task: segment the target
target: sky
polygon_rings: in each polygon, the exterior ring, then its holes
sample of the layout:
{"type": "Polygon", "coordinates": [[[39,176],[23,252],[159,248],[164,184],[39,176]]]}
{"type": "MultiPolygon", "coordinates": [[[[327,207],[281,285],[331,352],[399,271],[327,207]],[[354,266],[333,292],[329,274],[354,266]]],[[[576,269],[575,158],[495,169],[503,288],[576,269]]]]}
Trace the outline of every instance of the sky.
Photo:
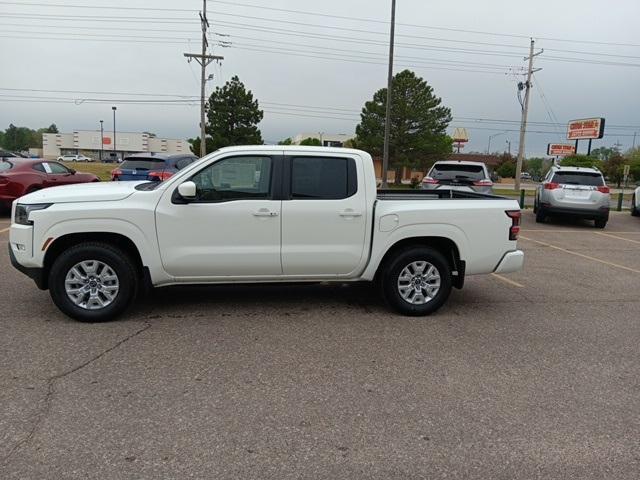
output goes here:
{"type": "MultiPolygon", "coordinates": [[[[570,119],[606,117],[605,138],[593,141],[593,147],[618,145],[624,151],[632,146],[634,132],[639,132],[636,144],[640,146],[640,36],[637,29],[640,7],[638,0],[593,1],[579,0],[522,2],[465,0],[430,2],[419,0],[397,0],[394,72],[409,68],[428,82],[454,117],[449,129],[465,127],[471,139],[462,151],[486,152],[491,135],[491,151],[517,150],[520,113],[517,92],[532,37],[535,41],[535,69],[530,101],[529,126],[525,144],[527,156],[544,156],[548,142],[566,142],[566,124],[570,119]]],[[[169,139],[198,136],[200,69],[195,62],[188,63],[183,52],[200,52],[200,0],[113,0],[109,2],[93,0],[0,0],[0,130],[12,124],[37,128],[54,123],[63,131],[98,129],[101,118],[107,131],[112,128],[112,105],[117,106],[117,131],[150,131],[169,139]]],[[[210,52],[225,57],[219,65],[209,65],[208,93],[236,74],[258,100],[265,116],[260,126],[265,143],[273,143],[301,132],[354,133],[363,104],[386,85],[391,0],[273,0],[267,3],[256,0],[207,0],[210,52]]]]}

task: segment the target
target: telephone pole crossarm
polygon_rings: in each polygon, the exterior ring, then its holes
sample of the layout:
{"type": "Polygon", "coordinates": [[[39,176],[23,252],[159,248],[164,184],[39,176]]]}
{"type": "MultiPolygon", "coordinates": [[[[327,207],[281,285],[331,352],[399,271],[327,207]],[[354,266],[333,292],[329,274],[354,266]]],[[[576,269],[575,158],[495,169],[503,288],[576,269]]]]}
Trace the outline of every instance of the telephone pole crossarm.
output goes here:
{"type": "Polygon", "coordinates": [[[219,61],[225,58],[222,56],[205,54],[205,55],[200,54],[188,53],[184,53],[184,56],[190,60],[194,59],[203,67],[203,61],[205,66],[209,65],[212,61],[219,61]]]}

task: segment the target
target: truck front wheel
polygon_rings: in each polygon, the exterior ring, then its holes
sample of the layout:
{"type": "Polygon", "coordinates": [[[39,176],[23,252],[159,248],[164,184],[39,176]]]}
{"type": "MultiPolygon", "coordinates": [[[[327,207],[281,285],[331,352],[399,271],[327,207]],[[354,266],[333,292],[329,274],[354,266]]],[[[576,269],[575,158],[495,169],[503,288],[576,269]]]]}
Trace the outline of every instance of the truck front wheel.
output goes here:
{"type": "Polygon", "coordinates": [[[444,304],[450,294],[452,286],[451,271],[448,263],[444,256],[437,250],[427,247],[412,247],[396,254],[386,265],[381,276],[381,284],[385,299],[389,305],[401,314],[412,316],[421,316],[428,315],[434,312],[444,304]]]}
{"type": "Polygon", "coordinates": [[[111,320],[124,311],[135,297],[139,283],[135,265],[126,253],[115,247],[105,243],[87,242],[68,248],[56,258],[49,272],[49,284],[50,294],[57,307],[64,313],[77,320],[85,322],[99,322],[111,320]]]}

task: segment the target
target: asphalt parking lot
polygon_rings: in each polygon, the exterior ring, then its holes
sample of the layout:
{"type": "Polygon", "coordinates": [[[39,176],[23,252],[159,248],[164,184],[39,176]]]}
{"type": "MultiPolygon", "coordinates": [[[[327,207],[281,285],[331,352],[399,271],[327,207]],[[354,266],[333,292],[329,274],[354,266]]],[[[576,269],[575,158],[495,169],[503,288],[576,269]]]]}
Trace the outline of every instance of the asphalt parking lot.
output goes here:
{"type": "Polygon", "coordinates": [[[574,478],[638,479],[640,471],[640,220],[625,213],[613,213],[605,231],[594,229],[590,222],[536,224],[527,210],[519,244],[526,253],[525,270],[514,275],[470,277],[463,291],[454,291],[447,305],[431,318],[406,318],[389,313],[371,289],[361,286],[267,286],[170,288],[157,291],[118,322],[90,325],[70,321],[55,309],[48,295],[11,267],[6,252],[8,218],[0,218],[0,479],[82,478],[101,479],[157,478],[278,479],[290,478],[383,479],[454,478],[493,479],[574,478]]]}

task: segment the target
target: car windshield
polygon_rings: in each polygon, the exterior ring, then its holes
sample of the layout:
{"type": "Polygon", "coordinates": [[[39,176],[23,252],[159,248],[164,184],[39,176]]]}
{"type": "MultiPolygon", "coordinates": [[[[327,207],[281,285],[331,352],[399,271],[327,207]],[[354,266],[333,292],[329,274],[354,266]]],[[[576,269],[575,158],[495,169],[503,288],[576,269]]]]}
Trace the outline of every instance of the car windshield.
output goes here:
{"type": "Polygon", "coordinates": [[[0,161],[0,172],[10,170],[13,166],[14,165],[10,162],[6,161],[0,161]]]}
{"type": "Polygon", "coordinates": [[[480,180],[485,178],[483,166],[479,165],[451,164],[435,164],[429,175],[434,179],[443,180],[453,180],[457,178],[476,180],[480,180]]]}
{"type": "Polygon", "coordinates": [[[161,159],[141,158],[126,158],[120,167],[121,169],[144,170],[152,170],[163,169],[165,166],[165,161],[161,159]]]}
{"type": "Polygon", "coordinates": [[[561,172],[559,171],[554,174],[552,182],[560,184],[587,185],[585,186],[603,186],[604,182],[601,174],[593,172],[561,172]]]}

